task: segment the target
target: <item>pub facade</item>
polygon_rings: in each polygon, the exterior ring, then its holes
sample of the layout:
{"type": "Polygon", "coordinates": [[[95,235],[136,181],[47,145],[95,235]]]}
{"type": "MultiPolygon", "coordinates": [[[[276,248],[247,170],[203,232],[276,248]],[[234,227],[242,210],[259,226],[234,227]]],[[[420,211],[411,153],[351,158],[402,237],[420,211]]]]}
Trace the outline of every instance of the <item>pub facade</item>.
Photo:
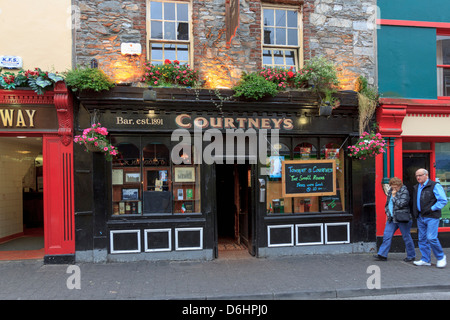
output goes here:
{"type": "Polygon", "coordinates": [[[93,116],[103,126],[108,128],[110,139],[120,155],[109,162],[102,153],[89,153],[75,145],[75,182],[77,246],[77,260],[122,261],[149,259],[212,259],[220,257],[222,244],[229,239],[246,248],[251,256],[262,257],[311,253],[362,252],[372,250],[375,238],[373,191],[374,178],[373,161],[360,162],[347,157],[345,149],[358,134],[358,120],[354,115],[357,104],[356,94],[351,91],[340,93],[341,105],[330,117],[319,116],[317,107],[298,107],[306,98],[299,93],[292,93],[276,97],[284,101],[282,110],[273,112],[273,101],[254,103],[235,101],[225,103],[220,113],[211,101],[212,91],[203,90],[197,101],[190,89],[155,89],[158,99],[150,103],[143,101],[146,89],[121,86],[108,93],[78,95],[79,107],[74,121],[80,128],[89,127],[93,116]]]}
{"type": "Polygon", "coordinates": [[[81,19],[74,50],[76,62],[88,64],[93,61],[119,85],[108,92],[76,92],[74,114],[75,135],[97,123],[107,128],[110,141],[120,155],[108,162],[102,153],[84,151],[82,146],[75,145],[74,170],[76,257],[77,261],[127,261],[149,259],[219,259],[227,241],[246,249],[251,256],[264,257],[311,253],[359,252],[373,250],[375,242],[374,178],[374,160],[357,161],[346,156],[346,149],[359,136],[357,95],[353,90],[356,78],[363,73],[374,84],[375,73],[373,43],[374,30],[368,22],[372,16],[371,3],[351,4],[338,0],[333,7],[325,1],[194,1],[132,1],[122,6],[114,1],[95,3],[78,1],[81,19]],[[339,107],[328,116],[320,115],[316,95],[309,90],[284,91],[273,97],[256,101],[233,97],[232,87],[239,82],[242,72],[252,73],[266,67],[300,70],[305,60],[322,55],[339,65],[339,107]],[[166,88],[137,85],[142,76],[144,63],[164,64],[166,60],[187,64],[199,72],[203,88],[166,88]],[[134,49],[121,51],[121,45],[126,43],[134,49]],[[355,35],[354,46],[347,45],[355,35]]]}

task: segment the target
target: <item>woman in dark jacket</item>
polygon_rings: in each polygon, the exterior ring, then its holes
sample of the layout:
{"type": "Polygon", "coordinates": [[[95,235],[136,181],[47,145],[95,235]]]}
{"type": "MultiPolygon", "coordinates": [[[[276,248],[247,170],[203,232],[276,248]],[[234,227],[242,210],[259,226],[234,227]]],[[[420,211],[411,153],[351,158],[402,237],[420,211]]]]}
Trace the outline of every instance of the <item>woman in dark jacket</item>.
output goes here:
{"type": "Polygon", "coordinates": [[[406,187],[399,178],[394,177],[389,180],[390,189],[388,193],[385,208],[385,212],[387,216],[387,219],[383,237],[383,241],[379,249],[378,254],[374,256],[377,260],[383,261],[387,260],[387,256],[391,246],[393,236],[396,230],[400,229],[406,247],[407,257],[403,260],[409,262],[414,261],[415,257],[415,253],[414,244],[410,232],[412,222],[412,218],[409,205],[410,199],[409,193],[406,187]]]}

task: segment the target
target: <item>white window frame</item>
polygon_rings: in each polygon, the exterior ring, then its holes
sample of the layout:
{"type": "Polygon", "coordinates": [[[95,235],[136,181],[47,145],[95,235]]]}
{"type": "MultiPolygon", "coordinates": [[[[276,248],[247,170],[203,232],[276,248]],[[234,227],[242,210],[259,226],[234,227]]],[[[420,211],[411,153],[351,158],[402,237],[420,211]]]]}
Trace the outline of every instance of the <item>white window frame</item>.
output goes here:
{"type": "MultiPolygon", "coordinates": [[[[178,59],[181,64],[185,64],[193,65],[193,45],[192,22],[192,3],[189,1],[173,1],[151,0],[147,0],[147,8],[146,13],[147,15],[146,20],[147,38],[146,36],[147,50],[147,57],[148,61],[152,61],[151,56],[151,44],[174,45],[188,45],[188,61],[178,59]],[[151,8],[150,2],[171,3],[177,4],[182,3],[186,3],[188,6],[188,32],[189,40],[175,40],[153,39],[151,37],[151,16],[150,12],[151,8]]],[[[166,58],[163,52],[163,56],[161,60],[161,64],[163,64],[166,58]]],[[[164,27],[164,20],[160,20],[162,21],[164,27]]],[[[176,59],[170,59],[171,61],[176,59]]]]}
{"type": "MultiPolygon", "coordinates": [[[[444,76],[444,69],[450,69],[450,65],[443,64],[442,50],[441,43],[437,41],[436,46],[437,50],[437,96],[442,98],[449,99],[450,97],[450,76],[444,76]]],[[[447,32],[437,33],[437,40],[440,40],[439,37],[443,37],[450,38],[450,31],[446,30],[447,32]]]]}
{"type": "Polygon", "coordinates": [[[262,63],[263,67],[273,67],[287,69],[290,67],[285,64],[285,56],[287,55],[283,54],[284,65],[279,65],[274,64],[273,55],[274,57],[273,51],[280,50],[285,52],[290,50],[294,50],[294,56],[295,69],[298,70],[303,67],[303,14],[301,10],[297,7],[291,6],[281,6],[283,7],[268,4],[264,4],[261,11],[261,25],[262,39],[261,43],[262,55],[266,49],[272,51],[272,64],[264,64],[263,59],[265,58],[262,56],[262,63]],[[264,9],[278,10],[297,11],[298,46],[287,45],[265,44],[264,41],[264,9]]]}

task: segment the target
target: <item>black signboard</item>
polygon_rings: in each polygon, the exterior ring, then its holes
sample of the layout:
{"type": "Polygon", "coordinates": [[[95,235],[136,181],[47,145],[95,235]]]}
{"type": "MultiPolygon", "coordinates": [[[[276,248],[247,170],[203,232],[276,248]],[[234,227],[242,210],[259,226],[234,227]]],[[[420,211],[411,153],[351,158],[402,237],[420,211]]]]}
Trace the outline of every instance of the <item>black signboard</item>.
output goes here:
{"type": "Polygon", "coordinates": [[[325,196],[336,195],[336,160],[296,160],[294,161],[286,161],[282,162],[282,191],[284,197],[311,196],[325,196]]]}

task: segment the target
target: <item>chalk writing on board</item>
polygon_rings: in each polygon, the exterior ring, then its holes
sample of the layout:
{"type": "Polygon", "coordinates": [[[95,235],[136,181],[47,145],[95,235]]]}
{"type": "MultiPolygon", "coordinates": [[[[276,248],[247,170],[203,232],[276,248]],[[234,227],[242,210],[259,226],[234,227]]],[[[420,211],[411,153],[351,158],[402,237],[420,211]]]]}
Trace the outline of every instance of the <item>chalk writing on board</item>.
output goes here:
{"type": "Polygon", "coordinates": [[[336,164],[335,160],[296,160],[294,161],[284,161],[282,165],[283,170],[282,179],[283,196],[290,197],[301,196],[336,195],[336,164]]]}

